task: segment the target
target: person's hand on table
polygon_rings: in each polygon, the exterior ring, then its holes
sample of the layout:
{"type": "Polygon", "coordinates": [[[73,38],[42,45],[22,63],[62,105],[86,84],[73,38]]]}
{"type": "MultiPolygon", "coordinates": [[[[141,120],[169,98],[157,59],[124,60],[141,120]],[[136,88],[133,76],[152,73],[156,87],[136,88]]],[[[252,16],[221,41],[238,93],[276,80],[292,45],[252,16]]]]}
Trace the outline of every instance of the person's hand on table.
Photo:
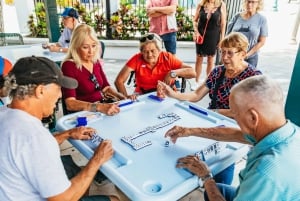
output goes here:
{"type": "Polygon", "coordinates": [[[187,169],[194,174],[201,178],[205,177],[206,175],[210,174],[210,171],[208,167],[205,162],[202,161],[198,159],[198,157],[191,155],[187,155],[189,156],[183,157],[178,159],[176,167],[179,168],[185,168],[187,169]]]}
{"type": "Polygon", "coordinates": [[[133,94],[129,95],[126,97],[132,101],[137,101],[138,100],[137,97],[138,99],[138,94],[133,94]]]}
{"type": "Polygon", "coordinates": [[[102,103],[104,104],[99,104],[101,105],[99,109],[96,110],[100,112],[101,112],[107,115],[112,116],[118,114],[120,111],[120,109],[117,103],[102,103]]]}
{"type": "Polygon", "coordinates": [[[165,137],[170,137],[171,141],[175,144],[177,140],[177,138],[182,137],[186,137],[188,136],[186,130],[187,132],[187,128],[186,128],[179,126],[175,126],[173,127],[166,132],[165,137]]]}
{"type": "Polygon", "coordinates": [[[110,159],[113,155],[114,151],[112,147],[112,143],[111,140],[103,140],[95,150],[94,152],[93,159],[95,160],[101,165],[110,159]]]}
{"type": "Polygon", "coordinates": [[[163,97],[168,96],[172,97],[173,93],[176,93],[169,85],[164,82],[160,81],[158,81],[157,88],[158,93],[159,97],[165,98],[163,97]]]}
{"type": "Polygon", "coordinates": [[[73,139],[83,140],[87,140],[91,139],[92,135],[96,133],[96,130],[90,127],[80,126],[81,127],[76,127],[69,130],[68,131],[69,137],[73,139]]]}

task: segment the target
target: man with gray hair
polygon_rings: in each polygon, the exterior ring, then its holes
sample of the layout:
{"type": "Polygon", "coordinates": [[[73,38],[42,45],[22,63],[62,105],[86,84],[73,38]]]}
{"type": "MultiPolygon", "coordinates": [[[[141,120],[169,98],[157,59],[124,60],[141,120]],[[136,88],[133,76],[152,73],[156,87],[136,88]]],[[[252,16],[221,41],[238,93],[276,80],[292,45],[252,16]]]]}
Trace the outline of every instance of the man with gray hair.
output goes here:
{"type": "Polygon", "coordinates": [[[4,85],[4,90],[9,93],[12,100],[8,107],[0,107],[0,126],[1,130],[0,151],[1,155],[0,160],[0,200],[10,201],[8,200],[63,201],[78,200],[82,201],[101,200],[99,201],[118,200],[115,196],[103,196],[83,197],[93,180],[96,173],[101,165],[111,158],[113,154],[112,146],[110,140],[104,140],[95,151],[93,156],[85,167],[75,176],[69,181],[60,157],[59,144],[68,138],[79,139],[90,139],[95,132],[95,129],[87,127],[79,127],[66,131],[54,136],[42,124],[41,119],[50,115],[53,113],[57,101],[61,96],[61,87],[70,88],[76,88],[78,83],[74,79],[64,76],[57,65],[52,61],[44,57],[37,57],[33,56],[19,59],[5,78],[4,85]]]}
{"type": "Polygon", "coordinates": [[[230,107],[235,119],[240,127],[240,129],[234,128],[187,128],[176,126],[166,132],[166,136],[170,136],[174,144],[179,137],[197,136],[222,141],[245,143],[253,145],[252,149],[248,154],[246,168],[239,173],[240,184],[238,188],[223,184],[216,184],[205,162],[201,161],[196,156],[188,156],[178,159],[177,168],[186,168],[198,176],[201,180],[205,189],[205,200],[216,201],[222,200],[231,201],[238,201],[253,200],[257,201],[274,200],[284,200],[286,201],[299,200],[300,194],[300,175],[297,170],[300,166],[300,160],[298,160],[300,153],[300,136],[299,127],[286,119],[284,109],[284,100],[282,91],[279,85],[273,80],[263,75],[258,75],[246,79],[240,82],[231,89],[230,100],[230,107]]]}

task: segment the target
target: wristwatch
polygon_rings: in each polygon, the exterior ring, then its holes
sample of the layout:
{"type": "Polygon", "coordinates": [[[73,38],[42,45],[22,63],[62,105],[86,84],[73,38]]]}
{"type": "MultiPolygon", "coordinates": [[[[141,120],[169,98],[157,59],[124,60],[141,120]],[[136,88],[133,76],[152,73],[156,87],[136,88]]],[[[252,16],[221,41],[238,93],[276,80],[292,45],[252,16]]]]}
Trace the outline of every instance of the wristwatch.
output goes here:
{"type": "Polygon", "coordinates": [[[177,76],[176,72],[172,70],[170,72],[170,77],[172,78],[176,78],[177,76]]]}
{"type": "Polygon", "coordinates": [[[201,188],[203,188],[206,181],[213,178],[213,177],[212,173],[208,173],[208,174],[204,176],[199,178],[198,183],[201,188]]]}
{"type": "Polygon", "coordinates": [[[93,112],[97,112],[97,104],[96,103],[92,103],[91,106],[91,111],[93,112]]]}

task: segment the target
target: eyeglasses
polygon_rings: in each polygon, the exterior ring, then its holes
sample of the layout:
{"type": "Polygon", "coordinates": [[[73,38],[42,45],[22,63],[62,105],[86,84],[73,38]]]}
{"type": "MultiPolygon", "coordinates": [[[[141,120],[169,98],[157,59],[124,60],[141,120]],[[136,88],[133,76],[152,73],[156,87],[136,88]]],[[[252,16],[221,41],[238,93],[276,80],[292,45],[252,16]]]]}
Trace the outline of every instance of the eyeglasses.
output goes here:
{"type": "Polygon", "coordinates": [[[150,34],[145,36],[144,36],[140,38],[140,42],[142,42],[142,43],[146,41],[147,40],[153,40],[155,36],[154,34],[150,34]]]}
{"type": "Polygon", "coordinates": [[[259,2],[260,1],[255,1],[247,0],[247,3],[250,4],[254,4],[259,2]]]}
{"type": "Polygon", "coordinates": [[[239,52],[241,51],[235,51],[237,52],[231,51],[221,51],[221,56],[223,57],[227,54],[228,57],[231,58],[235,55],[234,54],[238,53],[239,52]]]}
{"type": "Polygon", "coordinates": [[[97,80],[97,79],[94,74],[91,74],[90,79],[93,83],[94,83],[95,87],[96,90],[100,90],[100,85],[97,80]]]}

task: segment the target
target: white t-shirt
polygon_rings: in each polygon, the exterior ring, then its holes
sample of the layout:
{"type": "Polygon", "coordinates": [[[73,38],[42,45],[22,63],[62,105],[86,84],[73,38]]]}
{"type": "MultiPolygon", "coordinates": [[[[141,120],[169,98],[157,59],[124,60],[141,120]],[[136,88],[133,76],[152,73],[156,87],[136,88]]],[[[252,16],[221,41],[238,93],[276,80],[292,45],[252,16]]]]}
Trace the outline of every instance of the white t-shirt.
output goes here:
{"type": "Polygon", "coordinates": [[[52,196],[60,194],[69,188],[71,184],[66,175],[60,156],[60,152],[58,143],[52,135],[42,124],[40,120],[29,114],[23,111],[15,109],[11,109],[6,107],[0,107],[0,151],[1,155],[0,160],[0,200],[11,201],[40,201],[52,196]]]}

